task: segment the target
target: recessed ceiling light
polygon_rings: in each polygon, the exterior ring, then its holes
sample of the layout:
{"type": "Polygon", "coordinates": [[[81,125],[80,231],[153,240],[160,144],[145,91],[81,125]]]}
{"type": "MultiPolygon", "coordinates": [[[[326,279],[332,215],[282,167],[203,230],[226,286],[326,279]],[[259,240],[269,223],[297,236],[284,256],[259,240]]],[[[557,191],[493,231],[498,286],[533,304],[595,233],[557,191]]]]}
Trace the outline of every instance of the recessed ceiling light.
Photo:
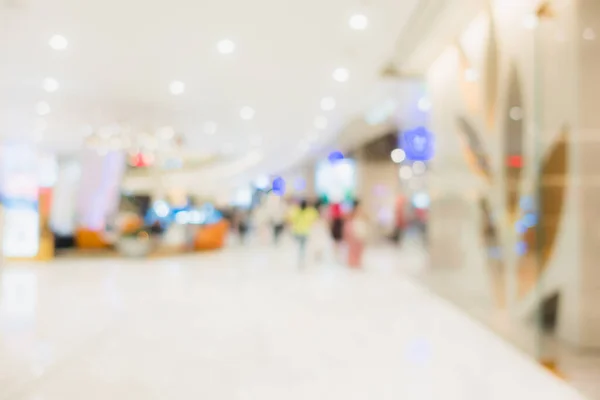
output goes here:
{"type": "Polygon", "coordinates": [[[406,157],[405,151],[401,149],[397,148],[398,149],[394,149],[391,153],[391,158],[394,163],[400,163],[404,161],[406,157]]]}
{"type": "Polygon", "coordinates": [[[415,161],[413,164],[412,168],[414,175],[421,175],[425,173],[427,168],[425,163],[422,161],[415,161]]]}
{"type": "Polygon", "coordinates": [[[354,14],[349,20],[349,24],[352,29],[357,30],[365,30],[368,26],[368,19],[365,15],[361,14],[354,14]]]}
{"type": "Polygon", "coordinates": [[[184,93],[185,89],[185,85],[183,82],[179,81],[172,81],[169,87],[171,94],[176,95],[180,95],[184,93]]]}
{"type": "Polygon", "coordinates": [[[255,114],[255,110],[252,108],[248,106],[245,106],[241,108],[240,113],[240,117],[244,120],[251,120],[254,118],[255,114]]]}
{"type": "Polygon", "coordinates": [[[317,116],[314,121],[314,126],[318,129],[322,130],[327,128],[328,122],[327,118],[323,116],[317,116]]]}
{"type": "Polygon", "coordinates": [[[208,121],[204,123],[204,127],[203,128],[205,133],[209,135],[213,135],[216,133],[217,129],[217,123],[212,121],[208,121]]]}
{"type": "Polygon", "coordinates": [[[48,115],[51,111],[49,104],[43,101],[39,102],[38,102],[35,108],[37,114],[41,116],[43,116],[48,115]]]}
{"type": "Polygon", "coordinates": [[[51,93],[57,91],[59,88],[59,84],[57,80],[49,77],[44,79],[43,83],[43,87],[45,91],[51,93]]]}
{"type": "Polygon", "coordinates": [[[320,105],[322,110],[325,111],[330,111],[336,108],[336,102],[334,98],[332,97],[325,97],[321,99],[320,105]]]}
{"type": "Polygon", "coordinates": [[[224,40],[220,40],[217,44],[217,47],[218,51],[222,54],[230,54],[234,52],[236,47],[235,43],[232,41],[228,39],[222,39],[224,40]]]}
{"type": "Polygon", "coordinates": [[[586,40],[591,41],[595,40],[596,36],[596,35],[593,29],[591,28],[586,28],[583,33],[583,38],[586,40]]]}
{"type": "Polygon", "coordinates": [[[349,80],[350,74],[348,70],[348,69],[340,67],[340,68],[335,69],[332,75],[334,80],[338,82],[345,82],[349,80]]]}
{"type": "Polygon", "coordinates": [[[50,38],[49,43],[50,47],[55,50],[61,51],[66,49],[68,46],[68,41],[64,36],[57,34],[55,34],[50,38]]]}
{"type": "Polygon", "coordinates": [[[521,107],[515,106],[516,107],[512,107],[509,112],[509,115],[512,120],[517,121],[521,120],[523,117],[523,111],[521,107]]]}

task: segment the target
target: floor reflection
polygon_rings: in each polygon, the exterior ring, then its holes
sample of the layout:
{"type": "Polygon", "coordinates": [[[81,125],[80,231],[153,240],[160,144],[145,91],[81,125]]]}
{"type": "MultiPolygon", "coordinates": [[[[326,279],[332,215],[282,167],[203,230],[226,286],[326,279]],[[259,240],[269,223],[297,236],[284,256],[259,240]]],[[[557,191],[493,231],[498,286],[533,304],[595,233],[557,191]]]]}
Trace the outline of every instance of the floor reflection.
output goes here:
{"type": "Polygon", "coordinates": [[[19,269],[6,269],[1,272],[0,299],[0,313],[2,324],[4,329],[16,326],[20,326],[32,324],[35,319],[38,294],[37,287],[37,276],[34,271],[19,269]]]}

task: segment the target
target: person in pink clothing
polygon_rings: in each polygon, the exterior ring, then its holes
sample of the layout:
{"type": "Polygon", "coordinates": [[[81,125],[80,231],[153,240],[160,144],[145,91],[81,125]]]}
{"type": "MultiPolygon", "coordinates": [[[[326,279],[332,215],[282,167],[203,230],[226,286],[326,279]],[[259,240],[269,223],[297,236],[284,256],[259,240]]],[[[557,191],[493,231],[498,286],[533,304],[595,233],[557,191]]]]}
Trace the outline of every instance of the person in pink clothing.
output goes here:
{"type": "Polygon", "coordinates": [[[407,224],[406,211],[407,200],[404,195],[400,194],[397,198],[395,206],[394,231],[392,237],[396,244],[401,244],[403,239],[407,224]]]}
{"type": "Polygon", "coordinates": [[[368,222],[363,210],[358,201],[355,201],[353,209],[344,225],[344,238],[348,247],[348,265],[352,268],[360,268],[362,265],[362,260],[365,244],[368,234],[368,222]]]}

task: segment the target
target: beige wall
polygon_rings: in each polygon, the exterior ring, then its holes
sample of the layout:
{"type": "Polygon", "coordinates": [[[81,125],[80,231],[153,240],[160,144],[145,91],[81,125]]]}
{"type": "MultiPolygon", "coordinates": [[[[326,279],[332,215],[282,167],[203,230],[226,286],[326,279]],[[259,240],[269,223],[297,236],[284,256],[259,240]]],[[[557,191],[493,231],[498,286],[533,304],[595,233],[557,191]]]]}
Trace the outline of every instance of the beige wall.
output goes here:
{"type": "Polygon", "coordinates": [[[393,228],[393,220],[395,199],[399,189],[399,184],[398,167],[391,160],[387,161],[367,161],[358,156],[357,161],[357,196],[368,214],[370,219],[377,227],[376,231],[380,239],[385,235],[389,234],[393,228]]]}

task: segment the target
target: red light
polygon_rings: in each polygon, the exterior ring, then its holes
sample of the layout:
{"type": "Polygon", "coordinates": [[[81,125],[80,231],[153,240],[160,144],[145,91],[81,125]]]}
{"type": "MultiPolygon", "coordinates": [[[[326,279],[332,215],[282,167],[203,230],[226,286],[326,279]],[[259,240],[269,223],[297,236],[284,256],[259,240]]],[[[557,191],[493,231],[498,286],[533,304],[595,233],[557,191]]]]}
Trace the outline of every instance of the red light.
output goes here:
{"type": "Polygon", "coordinates": [[[131,157],[131,161],[130,162],[132,166],[137,167],[143,167],[147,166],[147,163],[145,158],[143,154],[142,153],[138,153],[131,157]]]}
{"type": "Polygon", "coordinates": [[[507,164],[509,167],[516,168],[522,168],[523,163],[522,160],[522,156],[518,155],[512,155],[514,156],[509,156],[507,160],[507,164]]]}

